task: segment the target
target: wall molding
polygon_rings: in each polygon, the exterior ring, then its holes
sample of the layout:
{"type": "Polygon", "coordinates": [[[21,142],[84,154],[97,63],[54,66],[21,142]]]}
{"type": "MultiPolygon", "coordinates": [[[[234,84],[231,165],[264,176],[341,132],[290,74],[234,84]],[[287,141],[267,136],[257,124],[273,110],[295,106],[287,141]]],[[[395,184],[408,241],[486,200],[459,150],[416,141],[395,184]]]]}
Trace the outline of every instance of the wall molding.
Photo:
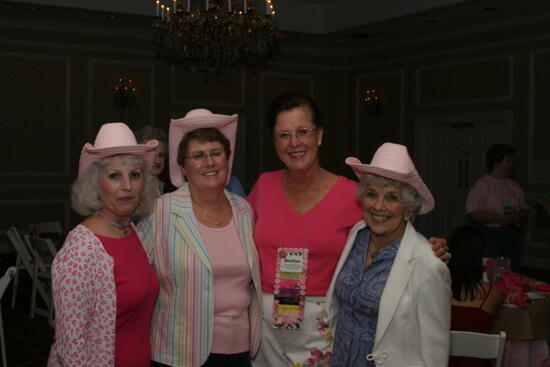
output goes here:
{"type": "Polygon", "coordinates": [[[239,102],[235,103],[231,102],[218,102],[198,100],[181,100],[176,97],[176,67],[172,65],[170,69],[171,76],[170,80],[171,88],[171,101],[173,105],[186,106],[193,106],[194,109],[197,106],[207,106],[230,107],[243,108],[246,104],[246,96],[245,92],[246,88],[246,74],[242,69],[240,72],[240,89],[239,102]]]}
{"type": "Polygon", "coordinates": [[[360,113],[362,96],[360,88],[361,78],[382,77],[392,75],[398,75],[400,78],[400,97],[401,101],[400,112],[400,130],[399,137],[402,142],[404,138],[404,128],[405,92],[405,70],[401,68],[399,69],[390,70],[374,73],[369,73],[357,74],[355,80],[355,104],[356,108],[355,131],[355,143],[354,151],[356,157],[360,156],[359,148],[360,144],[360,132],[362,124],[360,120],[360,113]]]}
{"type": "Polygon", "coordinates": [[[527,146],[528,152],[528,157],[527,161],[528,167],[528,183],[533,184],[550,184],[550,160],[539,160],[535,161],[533,147],[534,133],[535,115],[534,111],[535,107],[535,89],[536,59],[537,55],[550,54],[550,48],[530,49],[529,56],[529,95],[528,118],[528,142],[527,146]],[[542,172],[548,172],[548,178],[540,178],[536,177],[535,172],[541,173],[542,172]]]}
{"type": "Polygon", "coordinates": [[[475,58],[464,58],[460,60],[438,63],[434,63],[416,68],[416,96],[415,103],[417,108],[428,107],[433,107],[454,106],[470,104],[480,104],[490,102],[508,102],[514,100],[514,54],[500,54],[489,57],[475,58]],[[462,65],[472,65],[487,61],[495,61],[497,60],[504,60],[508,62],[508,81],[509,87],[507,91],[507,96],[503,97],[491,97],[479,99],[456,100],[452,100],[444,102],[433,102],[423,103],[421,102],[422,80],[422,73],[423,71],[437,68],[462,65]]]}
{"type": "Polygon", "coordinates": [[[0,52],[0,56],[21,58],[25,58],[31,60],[55,60],[64,62],[65,66],[65,95],[64,100],[65,106],[65,118],[63,124],[65,138],[63,143],[64,145],[64,156],[63,163],[64,167],[62,171],[53,171],[49,172],[35,171],[18,172],[0,171],[0,176],[13,177],[27,177],[31,176],[36,177],[68,176],[69,174],[70,159],[69,161],[70,135],[71,107],[71,58],[67,56],[60,56],[35,53],[11,52],[0,52]]]}
{"type": "Polygon", "coordinates": [[[93,94],[94,66],[98,64],[109,65],[113,65],[137,67],[141,67],[148,68],[150,72],[149,82],[150,84],[150,110],[149,121],[153,122],[155,119],[155,86],[156,75],[155,77],[155,64],[151,62],[130,62],[118,59],[96,58],[91,58],[87,60],[88,70],[87,81],[88,85],[87,92],[87,104],[88,108],[87,115],[87,137],[95,137],[96,132],[94,128],[93,119],[93,94]]]}
{"type": "MultiPolygon", "coordinates": [[[[0,199],[0,206],[4,206],[8,205],[20,207],[31,206],[48,206],[57,204],[58,206],[60,203],[63,208],[63,226],[67,227],[70,217],[70,201],[67,197],[67,199],[36,199],[4,200],[0,199]]],[[[51,218],[52,221],[58,219],[59,218],[51,218]]],[[[10,226],[10,224],[6,222],[6,227],[10,226]]],[[[29,219],[29,223],[31,223],[32,219],[29,219]]]]}

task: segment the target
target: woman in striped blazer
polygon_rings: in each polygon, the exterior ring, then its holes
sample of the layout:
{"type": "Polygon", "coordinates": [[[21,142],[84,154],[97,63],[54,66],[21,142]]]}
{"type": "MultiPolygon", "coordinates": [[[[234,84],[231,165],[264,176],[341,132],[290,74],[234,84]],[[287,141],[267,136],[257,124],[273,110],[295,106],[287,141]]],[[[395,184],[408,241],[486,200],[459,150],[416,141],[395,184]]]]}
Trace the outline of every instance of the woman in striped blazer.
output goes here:
{"type": "Polygon", "coordinates": [[[139,228],[144,245],[151,257],[160,282],[160,292],[152,320],[152,366],[188,367],[249,366],[251,357],[258,351],[260,336],[260,307],[258,259],[253,240],[253,214],[248,202],[224,189],[229,177],[232,161],[231,151],[234,150],[238,115],[229,116],[214,114],[205,109],[192,110],[182,119],[172,120],[169,133],[169,159],[171,182],[180,189],[160,197],[152,216],[141,221],[139,228]]]}

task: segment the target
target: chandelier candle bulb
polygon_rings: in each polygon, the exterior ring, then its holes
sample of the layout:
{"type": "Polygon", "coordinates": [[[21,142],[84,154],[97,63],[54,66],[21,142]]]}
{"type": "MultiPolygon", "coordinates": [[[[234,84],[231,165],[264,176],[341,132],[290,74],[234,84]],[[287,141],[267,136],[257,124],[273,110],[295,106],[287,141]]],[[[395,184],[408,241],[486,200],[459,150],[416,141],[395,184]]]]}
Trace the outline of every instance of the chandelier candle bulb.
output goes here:
{"type": "Polygon", "coordinates": [[[209,0],[206,0],[206,11],[208,11],[209,7],[209,0]]]}
{"type": "Polygon", "coordinates": [[[245,0],[243,1],[244,5],[244,14],[247,14],[247,1],[245,0]]]}
{"type": "Polygon", "coordinates": [[[159,17],[160,15],[160,0],[156,0],[156,17],[159,17]]]}
{"type": "Polygon", "coordinates": [[[178,0],[173,0],[173,14],[177,13],[176,12],[176,8],[177,6],[176,1],[178,0]]]}
{"type": "Polygon", "coordinates": [[[228,0],[228,12],[231,13],[232,11],[232,0],[228,0]]]}

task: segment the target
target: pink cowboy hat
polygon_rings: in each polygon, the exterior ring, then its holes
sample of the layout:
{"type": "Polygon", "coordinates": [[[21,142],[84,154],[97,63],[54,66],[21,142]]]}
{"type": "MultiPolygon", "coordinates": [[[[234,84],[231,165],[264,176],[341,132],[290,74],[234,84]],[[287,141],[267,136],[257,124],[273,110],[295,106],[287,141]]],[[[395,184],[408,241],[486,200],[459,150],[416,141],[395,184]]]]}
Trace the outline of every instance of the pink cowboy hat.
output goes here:
{"type": "Polygon", "coordinates": [[[175,187],[179,187],[183,185],[185,179],[182,174],[180,167],[177,161],[178,150],[180,142],[187,133],[200,128],[216,128],[221,131],[230,142],[231,153],[228,164],[229,170],[227,178],[229,182],[235,149],[238,118],[238,114],[228,115],[214,114],[210,111],[206,109],[196,109],[189,111],[182,119],[172,119],[169,128],[169,164],[170,178],[172,183],[175,187]]]}
{"type": "Polygon", "coordinates": [[[126,124],[119,122],[113,123],[106,123],[102,125],[96,137],[94,144],[86,143],[81,152],[79,166],[79,177],[87,171],[94,162],[110,156],[125,154],[135,155],[143,157],[146,161],[150,169],[154,158],[154,150],[158,144],[158,140],[151,140],[144,144],[138,144],[133,133],[126,124]]]}
{"type": "Polygon", "coordinates": [[[362,164],[359,159],[352,157],[346,158],[345,163],[350,166],[358,177],[360,178],[367,173],[388,178],[397,181],[406,183],[412,186],[418,193],[422,201],[422,203],[419,214],[424,214],[428,213],[434,208],[435,202],[433,197],[429,190],[419,175],[411,158],[408,153],[407,148],[403,145],[392,143],[384,143],[375,153],[370,164],[362,164]]]}

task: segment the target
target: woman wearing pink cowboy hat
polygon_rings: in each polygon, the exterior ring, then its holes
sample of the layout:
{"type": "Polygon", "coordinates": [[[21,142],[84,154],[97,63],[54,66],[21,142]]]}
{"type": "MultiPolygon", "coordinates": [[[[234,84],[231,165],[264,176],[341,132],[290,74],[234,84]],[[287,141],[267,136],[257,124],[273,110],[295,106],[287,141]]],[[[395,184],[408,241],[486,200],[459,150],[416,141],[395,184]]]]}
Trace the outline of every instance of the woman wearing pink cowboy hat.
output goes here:
{"type": "Polygon", "coordinates": [[[158,184],[150,172],[156,141],[141,145],[137,143],[132,131],[124,123],[107,123],[101,127],[93,145],[86,143],[81,152],[78,178],[72,186],[71,201],[73,209],[87,218],[68,234],[66,241],[54,260],[52,267],[52,279],[53,295],[56,314],[55,341],[51,348],[48,366],[145,367],[150,366],[150,326],[151,314],[157,298],[159,283],[130,219],[135,215],[147,215],[152,209],[158,193],[158,184]]]}
{"type": "Polygon", "coordinates": [[[434,199],[417,172],[405,146],[386,142],[376,152],[370,164],[362,164],[357,158],[347,158],[346,162],[360,178],[357,194],[362,206],[364,219],[356,224],[351,231],[339,261],[327,295],[329,323],[334,335],[334,345],[331,366],[369,366],[410,366],[443,367],[448,365],[450,342],[450,302],[451,296],[449,271],[443,262],[434,257],[429,242],[411,225],[415,215],[429,213],[434,208],[434,199]]]}
{"type": "Polygon", "coordinates": [[[253,239],[253,213],[246,200],[224,189],[230,175],[235,145],[238,116],[214,114],[206,109],[191,110],[183,119],[172,120],[169,131],[169,163],[171,182],[179,189],[160,198],[152,215],[140,222],[139,229],[144,245],[150,254],[161,284],[161,289],[152,320],[152,366],[189,367],[216,367],[220,366],[249,367],[251,358],[258,350],[260,337],[259,265],[253,239]]]}
{"type": "MultiPolygon", "coordinates": [[[[254,232],[254,237],[260,258],[262,289],[263,326],[261,348],[253,363],[254,367],[327,366],[331,354],[332,336],[326,322],[326,295],[336,266],[350,229],[362,216],[361,208],[355,197],[357,183],[324,169],[320,164],[318,155],[325,137],[319,108],[311,97],[297,92],[286,92],[276,97],[269,106],[267,118],[276,152],[284,167],[280,170],[264,173],[259,177],[247,199],[254,209],[256,221],[254,232]]],[[[441,244],[440,240],[434,247],[435,252],[441,244]]],[[[437,254],[446,258],[444,251],[437,254]]]]}

